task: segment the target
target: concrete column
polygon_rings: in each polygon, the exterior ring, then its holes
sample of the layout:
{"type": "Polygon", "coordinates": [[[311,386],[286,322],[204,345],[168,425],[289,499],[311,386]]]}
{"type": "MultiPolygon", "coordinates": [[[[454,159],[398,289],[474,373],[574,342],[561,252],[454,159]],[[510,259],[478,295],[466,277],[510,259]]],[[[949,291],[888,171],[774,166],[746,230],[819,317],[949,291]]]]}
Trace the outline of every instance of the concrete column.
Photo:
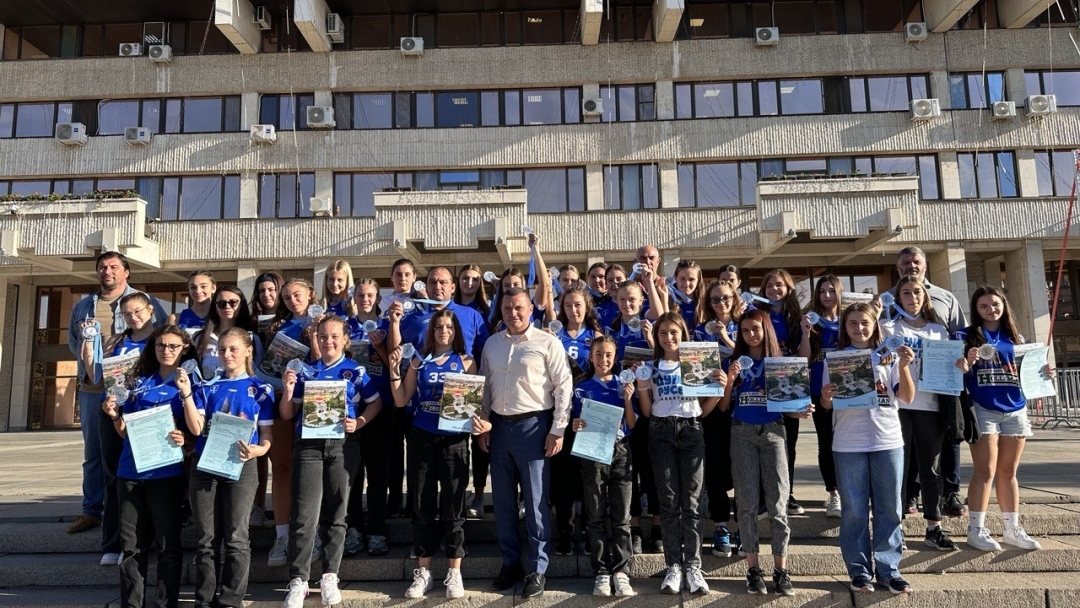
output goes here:
{"type": "Polygon", "coordinates": [[[314,197],[332,197],[334,185],[333,175],[333,171],[315,171],[315,184],[314,197]]]}
{"type": "Polygon", "coordinates": [[[934,71],[930,73],[929,84],[929,94],[931,98],[937,98],[939,101],[939,106],[941,110],[951,109],[951,97],[950,93],[948,71],[934,71]]]}
{"type": "Polygon", "coordinates": [[[1023,28],[1040,14],[1045,11],[1055,3],[1049,3],[1045,0],[998,0],[998,8],[999,26],[1006,28],[1023,28]]]}
{"type": "Polygon", "coordinates": [[[982,276],[978,278],[978,285],[990,285],[1000,288],[1002,283],[1002,257],[999,256],[984,262],[982,276]]]}
{"type": "Polygon", "coordinates": [[[605,262],[605,257],[603,254],[599,254],[595,253],[590,253],[586,259],[586,264],[585,268],[581,269],[582,278],[584,281],[587,277],[588,269],[592,267],[593,264],[605,262]]]}
{"type": "MultiPolygon", "coordinates": [[[[8,280],[0,277],[0,432],[7,431],[10,423],[9,417],[11,406],[11,381],[13,377],[10,367],[13,360],[11,356],[14,349],[14,343],[7,343],[5,330],[8,326],[8,280]]],[[[0,25],[0,39],[4,28],[0,25]]],[[[0,48],[2,48],[2,40],[0,40],[0,48]]]]}
{"type": "Polygon", "coordinates": [[[12,365],[12,378],[10,394],[10,407],[7,418],[9,431],[17,431],[26,430],[29,417],[30,390],[33,372],[32,365],[32,355],[34,328],[33,314],[35,303],[35,295],[33,287],[27,284],[19,284],[17,310],[24,313],[6,321],[15,324],[12,365]]]}
{"type": "Polygon", "coordinates": [[[961,197],[959,172],[956,152],[950,151],[943,151],[938,154],[938,158],[941,184],[941,195],[943,200],[957,200],[961,197]]]}
{"type": "Polygon", "coordinates": [[[324,0],[294,0],[293,21],[302,35],[313,51],[318,52],[329,52],[332,47],[326,32],[326,25],[327,15],[331,12],[324,0]]]}
{"type": "Polygon", "coordinates": [[[923,0],[923,16],[929,30],[936,33],[941,33],[949,30],[964,15],[977,4],[978,0],[923,0]]]}
{"type": "Polygon", "coordinates": [[[316,90],[314,93],[314,105],[319,106],[333,106],[333,93],[329,90],[316,90]]]}
{"type": "Polygon", "coordinates": [[[242,94],[241,119],[241,130],[248,130],[254,124],[258,124],[260,109],[260,94],[257,92],[246,92],[242,94]]]}
{"type": "Polygon", "coordinates": [[[679,208],[679,192],[677,164],[673,161],[659,162],[659,180],[660,208],[679,208]]]}
{"type": "Polygon", "coordinates": [[[1006,282],[1010,304],[1018,327],[1029,342],[1045,341],[1049,327],[1050,313],[1047,295],[1044,260],[1042,246],[1038,240],[1024,240],[1019,249],[1005,253],[1006,282]]]}
{"type": "Polygon", "coordinates": [[[1015,151],[1017,163],[1017,174],[1016,178],[1019,183],[1019,196],[1026,198],[1037,198],[1039,194],[1037,170],[1034,156],[1035,151],[1031,149],[1018,149],[1015,151]]]}
{"type": "Polygon", "coordinates": [[[236,285],[242,292],[249,295],[251,300],[258,296],[255,292],[255,282],[259,273],[259,269],[250,261],[243,261],[238,263],[236,285]]]}
{"type": "Polygon", "coordinates": [[[961,307],[966,310],[970,298],[969,291],[967,267],[965,252],[957,242],[941,251],[928,254],[929,259],[927,260],[930,283],[950,291],[957,299],[961,307]]]}
{"type": "Polygon", "coordinates": [[[603,18],[603,0],[582,0],[580,10],[580,27],[582,34],[581,41],[582,45],[596,45],[599,41],[599,35],[603,18]]]}
{"type": "Polygon", "coordinates": [[[249,0],[216,0],[214,21],[216,26],[242,54],[257,54],[261,49],[262,33],[258,25],[254,23],[254,15],[255,9],[249,0]]]}
{"type": "Polygon", "coordinates": [[[673,82],[669,80],[656,81],[654,97],[656,118],[658,120],[671,120],[675,118],[674,96],[673,89],[673,82]]]}
{"type": "Polygon", "coordinates": [[[257,218],[259,205],[259,181],[257,171],[246,172],[241,174],[240,191],[240,218],[244,219],[257,218]]]}
{"type": "Polygon", "coordinates": [[[673,42],[682,17],[685,6],[684,0],[653,0],[653,25],[654,41],[659,42],[673,42]]]}
{"type": "Polygon", "coordinates": [[[1024,74],[1023,68],[1010,68],[1005,70],[1006,99],[1017,102],[1018,107],[1024,105],[1028,94],[1024,74]]]}
{"type": "Polygon", "coordinates": [[[315,289],[316,297],[321,300],[326,296],[325,291],[325,281],[326,269],[329,264],[328,260],[315,260],[313,268],[313,284],[315,289]]]}
{"type": "Polygon", "coordinates": [[[604,211],[604,190],[603,165],[594,164],[585,166],[586,196],[586,211],[604,211]]]}

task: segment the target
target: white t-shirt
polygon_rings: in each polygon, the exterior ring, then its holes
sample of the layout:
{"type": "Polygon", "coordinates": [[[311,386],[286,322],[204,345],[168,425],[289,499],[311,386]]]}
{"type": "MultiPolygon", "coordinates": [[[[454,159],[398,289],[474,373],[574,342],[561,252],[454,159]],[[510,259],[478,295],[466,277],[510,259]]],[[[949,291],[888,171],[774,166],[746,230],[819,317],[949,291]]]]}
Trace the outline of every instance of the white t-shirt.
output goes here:
{"type": "MultiPolygon", "coordinates": [[[[949,335],[945,327],[936,323],[927,323],[924,327],[918,328],[912,326],[902,319],[881,322],[882,331],[884,336],[897,335],[903,338],[905,345],[911,348],[916,355],[909,367],[918,386],[917,375],[921,369],[921,353],[923,340],[949,340],[949,335]]],[[[917,391],[914,398],[910,404],[898,399],[899,408],[903,409],[935,412],[939,411],[938,399],[936,394],[917,391]]]]}
{"type": "Polygon", "coordinates": [[[681,367],[679,361],[672,361],[660,360],[658,366],[658,373],[650,381],[649,389],[653,397],[651,417],[672,417],[695,418],[700,416],[702,412],[698,399],[694,397],[686,397],[682,395],[681,374],[681,367]]]}
{"type": "Polygon", "coordinates": [[[878,394],[878,407],[865,409],[834,410],[832,418],[834,427],[833,450],[837,452],[852,453],[865,453],[899,448],[904,446],[895,393],[899,382],[899,370],[895,360],[890,364],[873,366],[878,394]]]}

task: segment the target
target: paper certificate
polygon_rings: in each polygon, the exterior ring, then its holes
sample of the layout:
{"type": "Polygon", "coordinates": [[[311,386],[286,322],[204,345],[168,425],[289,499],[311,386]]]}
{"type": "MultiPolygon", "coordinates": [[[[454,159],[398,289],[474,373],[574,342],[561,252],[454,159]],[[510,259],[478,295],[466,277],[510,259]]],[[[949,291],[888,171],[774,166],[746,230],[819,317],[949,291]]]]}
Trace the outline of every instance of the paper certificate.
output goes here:
{"type": "Polygon", "coordinates": [[[718,344],[714,342],[681,342],[679,346],[679,356],[681,369],[682,387],[682,395],[687,396],[722,396],[724,387],[720,383],[711,381],[711,377],[714,371],[720,369],[720,356],[718,344]]]}
{"type": "Polygon", "coordinates": [[[641,347],[633,347],[627,346],[624,350],[624,355],[621,364],[621,369],[632,369],[637,362],[647,362],[651,363],[654,359],[654,353],[652,349],[641,347]]]}
{"type": "Polygon", "coordinates": [[[283,332],[277,332],[266,350],[263,359],[259,365],[259,370],[265,374],[276,379],[280,379],[289,361],[293,359],[306,359],[310,349],[306,346],[288,337],[283,332]]]}
{"type": "Polygon", "coordinates": [[[804,412],[811,403],[810,390],[810,377],[809,364],[807,358],[799,357],[767,357],[764,361],[764,368],[767,402],[767,410],[771,412],[804,412]]]}
{"type": "Polygon", "coordinates": [[[1014,346],[1014,353],[1018,361],[1021,389],[1026,399],[1035,399],[1053,396],[1057,394],[1054,380],[1045,376],[1041,370],[1047,365],[1048,349],[1043,342],[1014,346]]]}
{"type": "Polygon", "coordinates": [[[466,433],[472,432],[472,416],[481,409],[485,376],[467,374],[447,373],[444,380],[438,426],[439,430],[466,433]]]}
{"type": "Polygon", "coordinates": [[[256,426],[256,421],[234,416],[219,411],[214,413],[209,423],[209,431],[197,468],[206,472],[216,474],[231,480],[238,480],[244,463],[241,461],[237,442],[242,441],[246,443],[250,442],[256,426]]]}
{"type": "Polygon", "coordinates": [[[580,417],[585,423],[585,428],[575,434],[571,455],[610,465],[612,461],[615,446],[623,420],[625,412],[624,407],[614,406],[588,399],[582,399],[582,405],[580,417]]]}
{"type": "MultiPolygon", "coordinates": [[[[142,352],[138,350],[132,350],[122,355],[112,357],[104,358],[101,363],[102,369],[102,377],[106,395],[112,387],[117,386],[126,387],[128,384],[128,378],[139,358],[142,352]]],[[[119,402],[118,405],[124,405],[119,402]]]]}
{"type": "Polygon", "coordinates": [[[836,384],[839,392],[832,399],[833,408],[838,410],[851,409],[873,408],[878,406],[878,394],[870,350],[846,350],[827,352],[826,357],[826,367],[830,384],[836,384]]]}
{"type": "Polygon", "coordinates": [[[126,428],[127,438],[131,447],[134,461],[137,472],[143,473],[169,465],[182,462],[184,458],[182,447],[178,446],[169,438],[169,434],[176,429],[171,406],[167,404],[123,415],[126,428]]]}
{"type": "Polygon", "coordinates": [[[963,373],[955,364],[957,360],[963,357],[964,342],[955,340],[929,340],[923,339],[921,353],[921,371],[918,383],[918,391],[923,392],[959,396],[964,388],[963,373]]]}
{"type": "Polygon", "coordinates": [[[347,413],[347,399],[346,381],[337,380],[335,381],[305,381],[303,385],[303,401],[301,435],[301,439],[345,439],[344,423],[347,413]]]}

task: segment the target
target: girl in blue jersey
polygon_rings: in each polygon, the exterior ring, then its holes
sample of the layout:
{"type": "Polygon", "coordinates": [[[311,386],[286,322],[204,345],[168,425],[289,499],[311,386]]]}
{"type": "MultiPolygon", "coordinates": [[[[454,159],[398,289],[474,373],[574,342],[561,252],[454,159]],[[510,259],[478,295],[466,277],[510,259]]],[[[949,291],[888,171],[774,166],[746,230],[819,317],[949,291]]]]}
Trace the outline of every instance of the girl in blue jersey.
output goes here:
{"type": "Polygon", "coordinates": [[[603,300],[599,305],[595,306],[597,317],[603,328],[609,327],[614,320],[619,317],[619,309],[617,299],[618,289],[627,279],[627,273],[621,264],[612,264],[606,267],[604,283],[606,287],[605,296],[603,300]]]}
{"type": "Polygon", "coordinates": [[[187,284],[189,296],[188,307],[177,315],[173,314],[168,317],[165,324],[174,324],[187,331],[193,335],[195,331],[203,326],[211,308],[212,300],[217,288],[211,272],[204,270],[198,270],[190,274],[187,280],[187,284]]]}
{"type": "Polygon", "coordinates": [[[668,305],[671,310],[677,310],[682,316],[688,327],[696,327],[696,316],[698,305],[704,298],[705,287],[700,266],[693,260],[682,260],[677,264],[672,283],[668,289],[670,300],[668,305]]]}
{"type": "MultiPolygon", "coordinates": [[[[466,354],[460,326],[452,311],[444,309],[433,314],[422,351],[409,362],[404,377],[393,375],[390,380],[396,406],[403,407],[417,394],[419,403],[407,444],[407,470],[413,490],[411,510],[414,553],[419,561],[412,583],[404,595],[409,598],[421,598],[434,587],[434,581],[430,572],[432,557],[441,544],[445,547],[449,565],[444,581],[446,598],[458,598],[464,595],[461,573],[461,561],[465,554],[464,545],[465,500],[469,477],[469,434],[440,430],[439,423],[445,374],[475,374],[475,361],[466,354]]],[[[397,371],[401,362],[401,348],[390,354],[390,368],[397,371]]],[[[474,433],[482,431],[488,426],[473,415],[474,433]]],[[[396,308],[389,314],[401,316],[396,308]]]]}
{"type": "MultiPolygon", "coordinates": [[[[614,339],[599,333],[592,341],[586,373],[588,377],[575,388],[570,428],[576,433],[585,430],[587,424],[581,418],[582,400],[587,399],[624,409],[623,422],[615,444],[611,464],[606,464],[583,458],[579,459],[582,485],[585,489],[583,503],[588,529],[588,551],[595,575],[593,595],[610,597],[613,585],[616,597],[636,596],[629,579],[631,560],[633,556],[630,525],[630,507],[632,483],[632,458],[628,440],[640,413],[633,395],[633,384],[623,384],[614,375],[616,349],[614,339]]],[[[570,452],[565,445],[563,451],[570,452]]]]}
{"type": "Polygon", "coordinates": [[[454,294],[454,302],[474,309],[487,319],[491,310],[489,301],[486,294],[486,287],[483,278],[483,269],[475,264],[469,264],[461,268],[457,275],[458,287],[454,294]]]}
{"type": "Polygon", "coordinates": [[[741,281],[738,267],[732,264],[728,264],[721,267],[718,272],[719,282],[726,282],[731,285],[734,290],[737,297],[735,303],[734,313],[736,317],[741,317],[747,306],[741,301],[741,281]]]}
{"type": "MultiPolygon", "coordinates": [[[[820,407],[826,353],[836,350],[840,334],[839,319],[841,308],[842,283],[836,275],[828,274],[818,279],[814,289],[809,312],[815,313],[820,319],[817,324],[811,324],[809,314],[801,317],[801,337],[798,353],[800,357],[807,357],[810,362],[811,386],[811,400],[814,405],[813,420],[818,441],[818,466],[829,496],[826,502],[826,517],[840,518],[841,508],[832,453],[832,410],[820,407]]],[[[793,489],[793,469],[789,478],[793,489]]]]}
{"type": "MultiPolygon", "coordinates": [[[[1025,342],[1014,321],[1011,308],[1003,292],[994,286],[982,286],[971,295],[971,326],[954,332],[953,339],[964,341],[966,356],[962,364],[966,373],[965,382],[981,437],[970,447],[974,469],[968,490],[969,522],[967,544],[982,551],[1000,550],[1000,545],[990,537],[985,521],[991,483],[994,483],[1004,522],[1003,542],[1026,550],[1038,549],[1042,546],[1027,534],[1018,521],[1019,496],[1016,472],[1027,438],[1033,435],[1026,411],[1026,401],[1020,386],[1015,347],[1025,342]]],[[[1041,372],[1052,377],[1054,370],[1047,365],[1041,372]]]]}
{"type": "MultiPolygon", "coordinates": [[[[608,284],[606,278],[607,265],[603,262],[596,262],[590,266],[586,275],[586,288],[593,302],[593,306],[599,319],[599,310],[603,305],[612,299],[608,292],[608,284]]],[[[604,325],[602,319],[600,325],[604,325]]]]}
{"type": "Polygon", "coordinates": [[[324,281],[324,297],[322,301],[322,305],[327,314],[333,314],[346,319],[350,318],[356,314],[354,304],[349,292],[354,286],[353,272],[350,265],[347,261],[338,259],[326,267],[324,281]]]}
{"type": "Polygon", "coordinates": [[[563,328],[555,334],[562,343],[572,363],[571,367],[574,376],[580,376],[584,374],[589,361],[589,348],[595,336],[601,335],[602,331],[592,306],[592,301],[585,289],[580,286],[573,286],[561,296],[558,318],[563,328]]]}
{"type": "Polygon", "coordinates": [[[293,370],[286,370],[282,379],[282,395],[278,406],[280,417],[287,421],[295,420],[295,441],[292,476],[292,501],[289,546],[289,582],[284,608],[300,608],[307,594],[311,564],[321,553],[323,570],[320,586],[323,606],[341,603],[338,574],[346,530],[346,515],[349,493],[349,483],[346,460],[359,461],[359,455],[344,453],[349,443],[344,439],[305,439],[301,436],[305,414],[303,399],[306,383],[312,381],[330,381],[344,385],[346,409],[342,425],[346,435],[356,432],[381,411],[381,401],[365,370],[344,355],[349,343],[345,319],[329,314],[315,325],[320,358],[311,365],[308,377],[300,378],[293,370]],[[367,405],[358,416],[361,402],[367,405]]]}
{"type": "Polygon", "coordinates": [[[248,309],[246,298],[237,286],[227,285],[220,288],[214,295],[214,305],[207,316],[206,323],[193,337],[197,357],[200,361],[200,369],[204,380],[211,380],[222,366],[218,354],[218,338],[234,327],[251,333],[254,352],[254,361],[259,361],[262,353],[262,342],[253,332],[255,328],[248,309]]]}
{"type": "MultiPolygon", "coordinates": [[[[842,555],[851,579],[850,588],[856,592],[872,592],[874,576],[894,594],[911,593],[911,587],[901,576],[898,568],[902,553],[903,538],[901,504],[904,445],[898,411],[898,400],[910,402],[915,396],[915,385],[910,368],[915,353],[907,346],[900,346],[895,353],[882,356],[876,352],[871,355],[872,371],[877,391],[877,407],[833,411],[834,436],[833,449],[839,491],[843,502],[839,538],[842,555]]],[[[873,304],[855,303],[845,309],[840,319],[841,331],[837,350],[862,349],[878,350],[883,340],[878,323],[879,310],[873,304]]],[[[821,406],[830,409],[840,388],[831,382],[822,387],[821,406]]]]}
{"type": "MultiPolygon", "coordinates": [[[[740,533],[747,560],[747,591],[751,594],[767,594],[764,575],[759,565],[757,520],[762,493],[772,524],[771,543],[772,547],[774,592],[779,595],[794,595],[786,564],[790,530],[788,523],[787,504],[790,484],[785,454],[785,431],[782,413],[767,411],[764,372],[764,358],[781,356],[767,312],[751,308],[740,319],[736,345],[728,366],[727,387],[720,401],[720,409],[733,411],[729,448],[736,495],[738,499],[740,533]],[[748,356],[752,363],[745,371],[737,359],[748,356]]],[[[790,416],[809,417],[811,412],[786,414],[790,416]]]]}
{"type": "Polygon", "coordinates": [[[565,264],[559,267],[559,275],[557,281],[562,292],[564,292],[575,286],[583,285],[579,271],[576,266],[569,264],[565,264]]]}
{"type": "Polygon", "coordinates": [[[202,385],[194,392],[197,415],[189,424],[190,431],[198,437],[195,444],[195,465],[191,471],[190,494],[198,542],[195,560],[195,606],[200,608],[214,605],[241,608],[248,584],[251,556],[248,529],[249,511],[257,486],[257,467],[255,459],[267,452],[271,444],[274,405],[273,388],[253,377],[254,348],[250,332],[237,325],[220,333],[215,356],[223,370],[220,378],[202,385]],[[256,430],[248,440],[236,444],[240,460],[244,463],[239,478],[235,480],[201,470],[197,465],[205,447],[211,421],[217,412],[256,422],[256,430]],[[221,560],[221,578],[217,577],[215,543],[225,548],[221,560]],[[222,533],[216,543],[217,529],[222,533]]]}
{"type": "Polygon", "coordinates": [[[693,322],[694,328],[694,339],[698,341],[715,341],[719,343],[722,357],[728,357],[734,348],[739,315],[737,313],[736,304],[739,300],[738,292],[728,281],[715,281],[703,290],[703,296],[698,299],[693,322]],[[714,322],[713,333],[708,332],[709,322],[714,322]]]}
{"type": "MultiPolygon", "coordinates": [[[[659,316],[653,331],[654,357],[651,366],[653,373],[650,380],[636,380],[642,415],[650,417],[648,456],[652,463],[659,497],[667,570],[661,589],[662,593],[679,594],[684,579],[691,594],[709,594],[709,589],[700,567],[702,539],[699,504],[703,481],[704,438],[699,418],[708,415],[720,401],[719,397],[684,397],[682,393],[679,343],[690,338],[687,328],[679,313],[669,312],[659,316]]],[[[725,372],[718,369],[711,376],[713,382],[725,384],[727,380],[725,372]]]]}
{"type": "Polygon", "coordinates": [[[129,377],[135,379],[128,384],[131,391],[126,403],[118,404],[113,394],[106,397],[101,409],[113,421],[113,427],[124,440],[117,473],[120,505],[120,532],[123,554],[120,570],[121,606],[143,608],[149,555],[152,547],[157,547],[157,581],[153,606],[177,607],[182,567],[181,532],[181,508],[186,488],[183,462],[139,472],[136,467],[123,415],[163,406],[169,407],[178,428],[168,433],[168,440],[178,446],[184,445],[184,420],[197,418],[190,379],[179,366],[182,361],[191,357],[191,343],[187,332],[173,325],[166,325],[154,331],[129,377]]]}

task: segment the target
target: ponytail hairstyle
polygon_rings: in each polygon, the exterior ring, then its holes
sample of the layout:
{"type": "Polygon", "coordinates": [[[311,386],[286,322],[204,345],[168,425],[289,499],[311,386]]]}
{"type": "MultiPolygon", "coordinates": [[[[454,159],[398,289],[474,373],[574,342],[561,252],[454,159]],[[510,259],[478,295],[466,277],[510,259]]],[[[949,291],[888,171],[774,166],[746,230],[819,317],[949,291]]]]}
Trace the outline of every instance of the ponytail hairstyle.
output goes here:
{"type": "MultiPolygon", "coordinates": [[[[824,285],[831,284],[836,294],[837,308],[837,319],[843,309],[841,297],[843,287],[842,283],[838,277],[830,273],[819,278],[815,285],[809,310],[814,312],[824,317],[834,311],[826,311],[820,301],[820,295],[824,285]]],[[[817,326],[812,326],[810,340],[811,353],[809,359],[811,361],[819,361],[822,356],[822,329],[817,326]]]]}
{"type": "Polygon", "coordinates": [[[965,341],[965,352],[987,343],[986,331],[984,327],[984,320],[978,312],[977,305],[979,299],[985,296],[997,296],[1003,303],[1002,308],[1003,312],[1000,320],[999,331],[1003,332],[1014,344],[1019,344],[1024,339],[1014,322],[1011,307],[1003,291],[995,286],[983,285],[975,290],[972,295],[970,312],[972,321],[969,327],[965,341]]]}
{"type": "Polygon", "coordinates": [[[246,372],[251,378],[255,376],[253,365],[254,350],[251,335],[248,331],[238,326],[234,326],[221,335],[218,342],[219,346],[224,343],[225,339],[234,338],[239,339],[246,348],[252,349],[252,354],[246,358],[245,365],[246,372]]]}
{"type": "Polygon", "coordinates": [[[300,285],[304,287],[308,290],[309,298],[309,305],[317,303],[316,292],[312,283],[306,279],[300,278],[290,278],[283,284],[279,293],[278,303],[275,313],[275,318],[271,324],[270,333],[276,333],[285,322],[292,317],[292,313],[285,303],[284,298],[280,295],[284,290],[293,285],[300,285]]]}
{"type": "Polygon", "coordinates": [[[453,297],[453,301],[458,304],[463,304],[462,300],[463,295],[460,283],[462,277],[465,273],[470,271],[479,273],[480,277],[478,288],[474,298],[477,304],[477,311],[485,318],[489,315],[491,308],[486,291],[486,283],[483,279],[484,270],[477,264],[469,264],[462,267],[458,272],[456,278],[458,283],[453,297]]]}
{"type": "MultiPolygon", "coordinates": [[[[590,350],[588,360],[583,378],[588,379],[595,375],[596,371],[592,361],[592,352],[598,345],[605,344],[609,344],[617,351],[617,342],[614,338],[603,333],[598,332],[594,337],[590,345],[590,350]]],[[[616,361],[616,366],[620,363],[616,361]]]]}
{"type": "Polygon", "coordinates": [[[788,337],[786,344],[788,352],[797,352],[801,339],[801,320],[802,314],[795,283],[791,274],[784,269],[774,269],[764,275],[759,290],[760,295],[766,296],[766,285],[773,279],[780,279],[787,288],[787,294],[781,303],[783,316],[788,328],[788,337]]]}
{"type": "MultiPolygon", "coordinates": [[[[639,282],[627,280],[617,285],[613,293],[613,298],[617,304],[619,293],[624,290],[637,290],[642,300],[642,306],[644,305],[645,297],[644,289],[639,282]]],[[[622,325],[622,312],[620,308],[618,312],[609,327],[613,330],[618,330],[622,325]]],[[[641,309],[637,314],[641,315],[641,309]]]]}

